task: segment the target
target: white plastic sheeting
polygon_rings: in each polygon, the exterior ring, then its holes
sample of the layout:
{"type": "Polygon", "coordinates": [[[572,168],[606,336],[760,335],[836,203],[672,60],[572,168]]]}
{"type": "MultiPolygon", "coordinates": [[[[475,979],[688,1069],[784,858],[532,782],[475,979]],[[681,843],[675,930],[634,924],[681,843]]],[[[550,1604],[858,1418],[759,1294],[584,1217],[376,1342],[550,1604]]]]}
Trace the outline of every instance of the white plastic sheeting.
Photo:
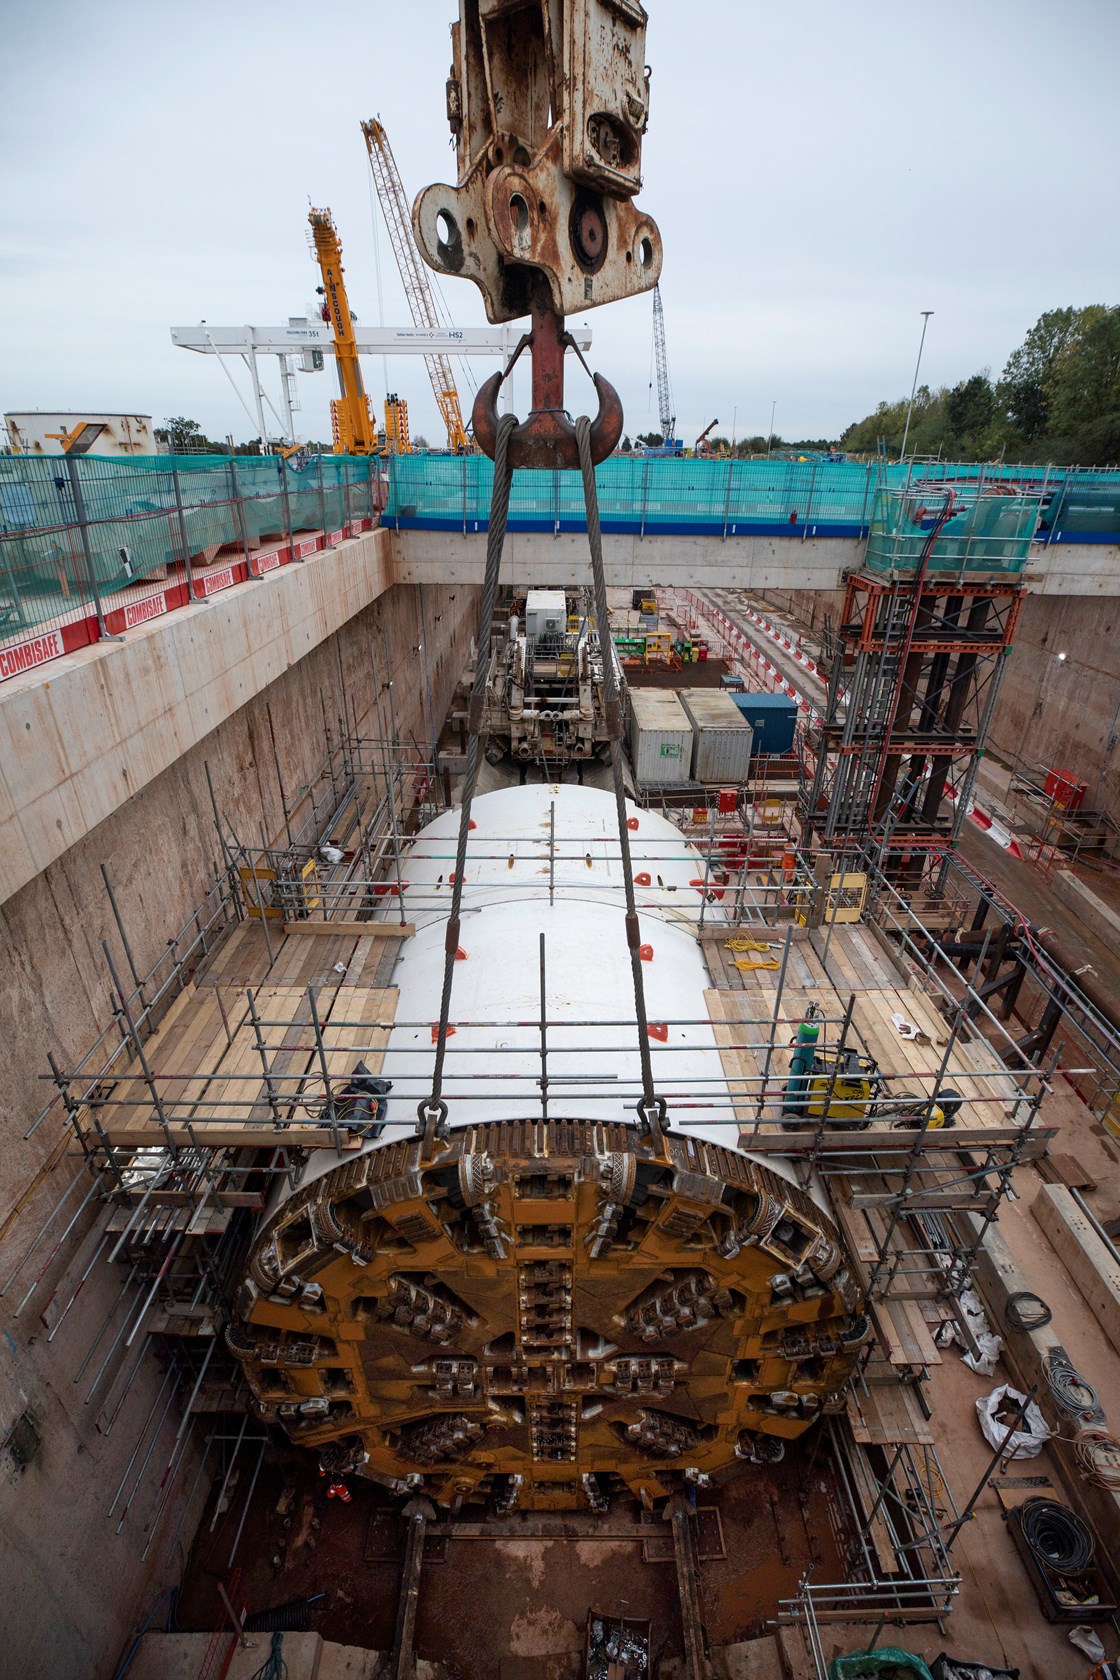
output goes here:
{"type": "MultiPolygon", "coordinates": [[[[551,849],[554,898],[559,903],[592,903],[624,909],[621,857],[614,795],[603,790],[564,784],[534,784],[496,790],[473,800],[462,906],[465,920],[491,904],[548,899],[551,849]],[[549,844],[555,806],[554,843],[549,844]]],[[[626,801],[637,906],[641,914],[693,925],[700,915],[705,875],[705,856],[669,820],[626,801]]],[[[450,912],[460,811],[448,810],[423,829],[405,848],[400,869],[406,885],[403,901],[408,920],[420,927],[446,920],[450,912]]],[[[724,920],[720,901],[708,899],[705,921],[724,920]]],[[[396,900],[385,900],[385,915],[390,921],[400,914],[396,900]]]]}
{"type": "MultiPolygon", "coordinates": [[[[614,798],[600,789],[538,784],[488,793],[473,801],[459,944],[465,955],[455,965],[443,1089],[450,1127],[542,1116],[542,1068],[540,936],[544,933],[548,1117],[634,1122],[641,1081],[614,798]],[[554,903],[549,905],[550,828],[554,834],[554,903]]],[[[702,900],[703,858],[671,822],[627,803],[634,872],[651,876],[649,886],[636,888],[641,938],[652,953],[642,964],[655,1091],[666,1098],[673,1128],[737,1149],[738,1126],[704,996],[710,981],[695,931],[702,900]]],[[[444,966],[444,943],[459,812],[447,812],[416,836],[403,865],[406,910],[418,931],[404,942],[391,980],[401,995],[381,1071],[393,1084],[386,1127],[372,1148],[415,1135],[418,1103],[430,1093],[444,966]]],[[[319,1150],[304,1169],[303,1184],[352,1156],[319,1150]]],[[[779,1157],[767,1156],[767,1166],[794,1181],[791,1166],[779,1157]]],[[[742,1027],[743,1039],[765,1036],[764,1027],[742,1027]]],[[[723,917],[718,901],[707,905],[706,916],[723,917]]]]}

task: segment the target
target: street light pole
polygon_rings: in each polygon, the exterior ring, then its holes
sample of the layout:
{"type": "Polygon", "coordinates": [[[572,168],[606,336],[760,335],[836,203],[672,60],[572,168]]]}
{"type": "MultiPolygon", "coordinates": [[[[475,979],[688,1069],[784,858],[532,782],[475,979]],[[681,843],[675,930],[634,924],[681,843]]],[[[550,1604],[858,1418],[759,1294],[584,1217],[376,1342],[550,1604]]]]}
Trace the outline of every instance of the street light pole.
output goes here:
{"type": "Polygon", "coordinates": [[[769,432],[767,443],[767,458],[770,458],[774,432],[774,419],[776,408],[776,398],[772,403],[772,408],[769,432]]]}
{"type": "Polygon", "coordinates": [[[929,317],[935,312],[931,310],[921,312],[923,319],[923,323],[912,389],[908,407],[900,455],[900,462],[905,459],[906,447],[921,360],[929,317]]]}

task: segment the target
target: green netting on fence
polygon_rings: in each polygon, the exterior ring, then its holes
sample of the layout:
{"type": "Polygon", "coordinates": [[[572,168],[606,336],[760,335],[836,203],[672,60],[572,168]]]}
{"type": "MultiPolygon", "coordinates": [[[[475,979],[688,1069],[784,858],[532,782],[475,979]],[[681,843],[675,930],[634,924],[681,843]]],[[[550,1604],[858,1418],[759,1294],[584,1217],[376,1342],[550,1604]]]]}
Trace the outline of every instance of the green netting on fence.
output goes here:
{"type": "MultiPolygon", "coordinates": [[[[1020,487],[1037,497],[1042,535],[1060,532],[1064,541],[1099,540],[1113,532],[1120,542],[1120,474],[1115,472],[948,462],[897,464],[785,459],[734,460],[613,455],[596,470],[601,515],[605,528],[649,534],[684,532],[725,536],[771,531],[797,535],[866,535],[878,491],[912,488],[931,501],[940,486],[1020,487]]],[[[386,459],[381,466],[388,479],[387,521],[473,531],[488,520],[492,479],[492,464],[483,458],[417,454],[386,459]]],[[[582,486],[578,472],[519,471],[514,473],[510,507],[510,526],[537,530],[583,528],[582,486]]],[[[1004,509],[997,522],[1002,527],[1009,517],[1004,509]]]]}
{"type": "Polygon", "coordinates": [[[8,637],[60,619],[78,606],[145,579],[160,580],[175,564],[211,560],[224,548],[250,550],[305,531],[334,529],[370,513],[377,468],[369,459],[340,456],[291,457],[146,456],[130,457],[0,456],[0,635],[8,637]]]}
{"type": "MultiPolygon", "coordinates": [[[[486,527],[494,472],[489,459],[424,453],[401,457],[275,456],[0,456],[0,640],[62,622],[135,582],[162,579],[174,565],[274,543],[301,532],[337,529],[372,512],[387,494],[386,522],[471,533],[486,527]]],[[[935,462],[903,465],[827,459],[718,459],[614,455],[596,470],[604,530],[649,535],[869,537],[868,561],[873,568],[910,570],[919,562],[929,528],[927,517],[951,487],[961,504],[930,556],[933,571],[1020,571],[1034,536],[1049,542],[1120,542],[1120,474],[1113,471],[935,462]]],[[[547,532],[584,529],[583,485],[577,472],[517,471],[511,489],[510,528],[547,532]]]]}
{"type": "Polygon", "coordinates": [[[1001,487],[955,486],[950,493],[929,485],[902,490],[880,490],[876,493],[866,554],[866,566],[881,573],[895,570],[904,576],[915,573],[933,537],[926,565],[929,573],[1019,573],[1025,565],[1038,522],[1041,495],[1001,487]],[[938,530],[938,522],[947,510],[949,515],[938,530]]]}

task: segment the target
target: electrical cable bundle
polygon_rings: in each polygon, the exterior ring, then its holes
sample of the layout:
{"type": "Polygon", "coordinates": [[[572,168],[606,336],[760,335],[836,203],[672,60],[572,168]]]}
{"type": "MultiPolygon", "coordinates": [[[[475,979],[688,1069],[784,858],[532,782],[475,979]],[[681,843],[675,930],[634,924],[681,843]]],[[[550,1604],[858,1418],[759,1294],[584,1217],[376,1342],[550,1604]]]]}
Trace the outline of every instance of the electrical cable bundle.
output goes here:
{"type": "Polygon", "coordinates": [[[1045,1365],[1046,1380],[1057,1407],[1068,1417],[1086,1425],[1101,1423],[1105,1419],[1096,1392],[1072,1365],[1063,1350],[1055,1347],[1048,1353],[1045,1365]]]}
{"type": "Polygon", "coordinates": [[[289,1671],[282,1654],[283,1642],[283,1633],[277,1630],[272,1636],[270,1654],[263,1665],[253,1675],[252,1680],[288,1680],[289,1671]]]}
{"type": "Polygon", "coordinates": [[[1096,1485],[1114,1492],[1120,1492],[1120,1441],[1103,1427],[1093,1425],[1079,1430],[1074,1443],[1079,1469],[1084,1478],[1096,1485]]]}
{"type": "Polygon", "coordinates": [[[1034,1497],[1027,1500],[1018,1512],[1022,1534],[1033,1556],[1043,1568],[1065,1576],[1074,1576],[1086,1573],[1091,1566],[1096,1544],[1091,1531],[1072,1510],[1056,1501],[1040,1497],[1034,1497]]]}
{"type": "Polygon", "coordinates": [[[1009,1329],[1026,1332],[1038,1330],[1052,1321],[1052,1311],[1039,1296],[1031,1291],[1021,1291],[1010,1294],[1004,1310],[1005,1323],[1009,1329]]]}

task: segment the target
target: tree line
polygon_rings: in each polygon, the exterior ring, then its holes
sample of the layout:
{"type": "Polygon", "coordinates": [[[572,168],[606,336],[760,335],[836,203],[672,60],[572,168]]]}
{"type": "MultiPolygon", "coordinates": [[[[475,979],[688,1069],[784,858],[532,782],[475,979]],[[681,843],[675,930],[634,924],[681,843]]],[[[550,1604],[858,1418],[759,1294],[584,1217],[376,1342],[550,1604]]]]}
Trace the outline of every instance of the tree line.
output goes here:
{"type": "MultiPolygon", "coordinates": [[[[1120,462],[1120,305],[1054,309],[1041,315],[994,382],[987,367],[951,388],[920,386],[915,395],[906,453],[978,460],[1003,458],[1089,465],[1120,462]]],[[[899,454],[905,429],[908,398],[880,403],[873,413],[851,424],[842,435],[839,446],[849,452],[899,454]]]]}

